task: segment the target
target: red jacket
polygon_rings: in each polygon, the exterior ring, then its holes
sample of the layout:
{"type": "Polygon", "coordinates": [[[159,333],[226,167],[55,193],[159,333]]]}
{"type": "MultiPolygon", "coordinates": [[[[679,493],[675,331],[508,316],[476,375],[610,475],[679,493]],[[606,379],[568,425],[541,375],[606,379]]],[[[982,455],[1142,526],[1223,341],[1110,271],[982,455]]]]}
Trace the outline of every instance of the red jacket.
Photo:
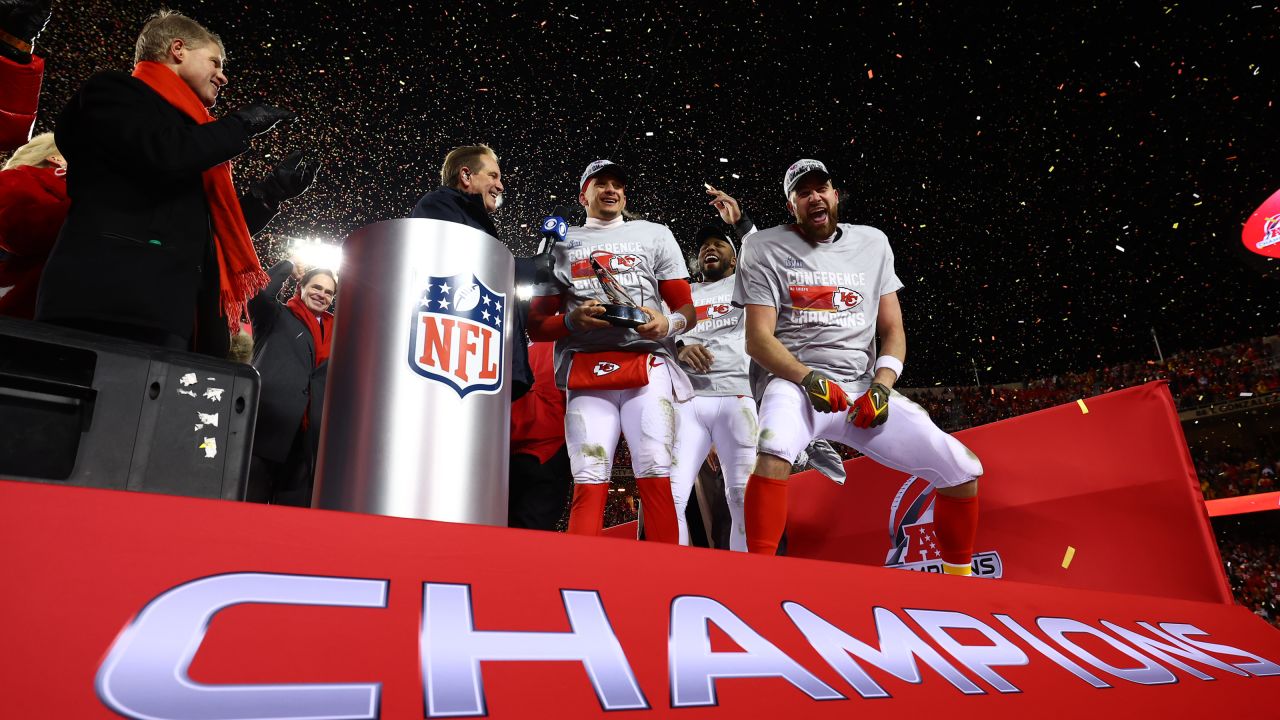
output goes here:
{"type": "Polygon", "coordinates": [[[43,268],[69,209],[65,177],[57,175],[54,168],[21,166],[0,172],[0,315],[29,319],[33,317],[37,290],[43,268]]]}
{"type": "Polygon", "coordinates": [[[565,443],[564,423],[566,402],[564,392],[557,387],[554,375],[553,342],[535,342],[529,346],[529,359],[533,377],[533,384],[530,390],[512,404],[511,417],[512,422],[510,454],[528,454],[537,457],[540,463],[546,463],[565,443]]]}

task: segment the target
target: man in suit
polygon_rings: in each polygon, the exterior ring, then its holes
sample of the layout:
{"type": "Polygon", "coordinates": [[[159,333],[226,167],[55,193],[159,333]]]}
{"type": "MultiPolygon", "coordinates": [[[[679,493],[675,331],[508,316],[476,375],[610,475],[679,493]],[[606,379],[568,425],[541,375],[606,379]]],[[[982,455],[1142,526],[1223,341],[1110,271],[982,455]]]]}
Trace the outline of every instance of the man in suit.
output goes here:
{"type": "MultiPolygon", "coordinates": [[[[497,228],[490,217],[502,204],[504,188],[498,158],[491,147],[483,143],[455,148],[447,154],[441,169],[441,186],[423,196],[412,210],[411,217],[440,220],[461,224],[480,230],[499,240],[497,228]]],[[[534,381],[530,365],[525,328],[525,317],[516,311],[507,322],[507,327],[514,337],[511,385],[513,401],[518,399],[528,391],[534,381]]]]}
{"type": "Polygon", "coordinates": [[[456,148],[447,154],[441,170],[441,186],[423,196],[414,207],[410,217],[443,220],[468,225],[497,238],[498,232],[490,216],[501,206],[504,190],[498,158],[492,149],[484,143],[456,148]]]}
{"type": "Polygon", "coordinates": [[[208,112],[228,81],[223,69],[224,49],[221,40],[193,19],[163,10],[145,24],[138,39],[133,74],[109,71],[94,74],[69,102],[57,121],[55,135],[59,147],[76,172],[67,179],[71,208],[42,278],[35,319],[176,349],[189,349],[224,358],[250,298],[268,283],[250,239],[278,211],[279,203],[303,192],[315,178],[315,170],[294,154],[243,197],[237,196],[228,161],[249,149],[251,139],[296,116],[292,112],[263,104],[250,105],[216,121],[208,112]]]}
{"type": "Polygon", "coordinates": [[[329,269],[307,268],[295,257],[276,264],[269,271],[271,282],[248,305],[254,331],[253,363],[262,379],[247,500],[310,507],[334,315],[328,311],[337,293],[337,278],[329,269]],[[295,292],[285,304],[275,298],[290,276],[297,281],[295,292]]]}

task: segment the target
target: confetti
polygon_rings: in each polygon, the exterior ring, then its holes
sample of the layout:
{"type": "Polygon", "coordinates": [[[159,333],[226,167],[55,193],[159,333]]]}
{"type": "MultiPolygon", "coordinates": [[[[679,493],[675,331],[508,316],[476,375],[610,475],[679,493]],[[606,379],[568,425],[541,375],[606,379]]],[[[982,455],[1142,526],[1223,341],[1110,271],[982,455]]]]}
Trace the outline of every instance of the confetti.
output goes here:
{"type": "MultiPolygon", "coordinates": [[[[942,4],[923,14],[909,4],[825,7],[820,18],[756,3],[726,22],[709,15],[689,20],[687,5],[667,0],[610,7],[608,14],[492,10],[463,4],[443,14],[403,0],[379,3],[186,3],[186,9],[227,41],[229,82],[212,112],[218,117],[253,102],[270,102],[298,111],[299,120],[258,138],[235,162],[236,187],[245,188],[296,147],[325,162],[314,187],[289,202],[253,240],[265,266],[284,258],[290,237],[315,237],[336,243],[366,224],[407,216],[419,196],[438,186],[441,160],[450,148],[474,142],[490,143],[500,155],[508,202],[494,217],[500,236],[519,257],[534,254],[538,221],[560,202],[576,206],[578,174],[593,158],[610,157],[632,170],[628,209],[669,227],[688,256],[696,229],[719,218],[698,185],[712,178],[763,228],[790,221],[780,189],[784,168],[802,156],[822,159],[848,194],[839,208],[842,220],[881,228],[889,238],[901,278],[912,278],[900,296],[912,354],[911,382],[925,386],[973,383],[967,337],[999,338],[983,344],[984,382],[1009,383],[1098,368],[1097,347],[1105,345],[1107,362],[1146,360],[1145,328],[1174,317],[1179,330],[1161,338],[1166,355],[1273,333],[1280,311],[1271,300],[1280,271],[1237,261],[1229,233],[1276,183],[1280,144],[1272,141],[1274,108],[1262,80],[1270,10],[1224,12],[1212,5],[1182,4],[1156,24],[1140,4],[1097,4],[1090,9],[1092,27],[1144,28],[1099,42],[1085,36],[1047,44],[1042,29],[1075,27],[1076,10],[1029,4],[1012,10],[986,43],[972,41],[990,30],[961,4],[942,4]],[[864,74],[814,71],[814,59],[841,57],[838,37],[856,37],[864,74]],[[796,37],[814,38],[807,53],[788,52],[796,37]],[[1183,222],[1193,191],[1205,201],[1183,222]],[[894,58],[888,75],[869,66],[894,58]],[[962,41],[938,43],[939,32],[962,41]]],[[[72,11],[59,4],[36,49],[48,60],[35,131],[49,131],[76,88],[98,69],[130,70],[137,31],[156,5],[118,0],[82,0],[72,11]]]]}

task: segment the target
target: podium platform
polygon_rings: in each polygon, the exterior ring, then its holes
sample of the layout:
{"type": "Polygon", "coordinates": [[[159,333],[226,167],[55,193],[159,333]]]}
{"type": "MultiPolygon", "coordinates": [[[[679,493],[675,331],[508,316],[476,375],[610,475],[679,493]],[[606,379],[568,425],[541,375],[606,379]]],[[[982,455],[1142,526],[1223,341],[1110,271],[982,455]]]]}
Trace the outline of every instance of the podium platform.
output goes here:
{"type": "Polygon", "coordinates": [[[1141,715],[1179,717],[1255,716],[1280,690],[1280,633],[1241,607],[1220,603],[1065,588],[1003,580],[967,579],[833,562],[755,556],[636,542],[347,513],[0,481],[0,523],[6,591],[0,603],[7,621],[0,717],[143,718],[459,717],[540,718],[629,717],[748,718],[902,717],[903,713],[945,712],[952,717],[1009,718],[1141,715]]]}

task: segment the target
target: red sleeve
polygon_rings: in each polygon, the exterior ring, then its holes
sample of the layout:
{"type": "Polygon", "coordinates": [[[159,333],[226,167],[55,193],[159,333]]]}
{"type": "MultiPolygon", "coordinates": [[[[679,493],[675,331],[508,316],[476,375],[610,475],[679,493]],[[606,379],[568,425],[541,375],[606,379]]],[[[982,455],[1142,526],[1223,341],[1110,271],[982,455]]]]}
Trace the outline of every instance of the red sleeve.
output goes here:
{"type": "Polygon", "coordinates": [[[560,295],[534,297],[531,302],[527,330],[530,339],[536,342],[553,342],[570,334],[570,329],[564,324],[564,317],[560,313],[562,305],[562,299],[560,295]]]}
{"type": "Polygon", "coordinates": [[[687,305],[692,305],[691,287],[687,280],[681,279],[659,280],[659,293],[666,304],[674,311],[678,311],[687,305]]]}
{"type": "Polygon", "coordinates": [[[38,105],[40,87],[44,69],[44,60],[33,54],[31,64],[22,64],[0,57],[0,151],[13,151],[27,142],[33,126],[38,105]]]}

